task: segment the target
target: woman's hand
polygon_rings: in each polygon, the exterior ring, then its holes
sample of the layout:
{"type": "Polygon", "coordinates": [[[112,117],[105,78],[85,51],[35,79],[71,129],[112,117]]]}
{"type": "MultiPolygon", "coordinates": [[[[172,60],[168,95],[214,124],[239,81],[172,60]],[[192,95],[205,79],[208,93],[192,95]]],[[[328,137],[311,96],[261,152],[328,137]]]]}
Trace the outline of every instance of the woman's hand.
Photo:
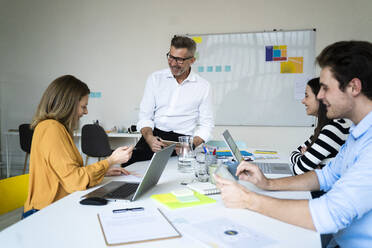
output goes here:
{"type": "Polygon", "coordinates": [[[133,146],[130,147],[124,146],[116,149],[110,156],[107,160],[108,160],[110,166],[114,164],[120,164],[125,163],[131,158],[133,150],[133,146]]]}
{"type": "Polygon", "coordinates": [[[303,154],[307,151],[307,147],[306,146],[302,146],[301,148],[301,152],[300,150],[301,154],[303,154]]]}
{"type": "Polygon", "coordinates": [[[113,168],[109,168],[105,175],[106,176],[113,176],[128,175],[131,173],[123,168],[119,167],[111,167],[113,168]]]}

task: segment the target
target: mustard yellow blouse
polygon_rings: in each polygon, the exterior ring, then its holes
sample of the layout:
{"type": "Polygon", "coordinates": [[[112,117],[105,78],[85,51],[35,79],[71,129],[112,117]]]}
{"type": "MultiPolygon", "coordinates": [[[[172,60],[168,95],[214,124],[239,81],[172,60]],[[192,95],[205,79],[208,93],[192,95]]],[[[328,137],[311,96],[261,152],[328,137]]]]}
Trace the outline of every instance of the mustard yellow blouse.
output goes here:
{"type": "Polygon", "coordinates": [[[24,206],[24,213],[32,208],[39,210],[75,191],[88,189],[86,188],[99,184],[103,179],[105,174],[109,167],[108,161],[105,160],[83,167],[83,160],[72,138],[63,125],[55,120],[46,120],[41,122],[36,126],[33,136],[30,157],[30,174],[28,196],[24,206]]]}

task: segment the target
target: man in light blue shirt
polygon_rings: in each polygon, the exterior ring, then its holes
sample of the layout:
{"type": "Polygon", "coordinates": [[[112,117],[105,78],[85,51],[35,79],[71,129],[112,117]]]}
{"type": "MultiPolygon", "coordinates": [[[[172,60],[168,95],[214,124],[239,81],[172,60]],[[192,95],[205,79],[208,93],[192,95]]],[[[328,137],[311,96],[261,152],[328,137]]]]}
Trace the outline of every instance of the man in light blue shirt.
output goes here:
{"type": "Polygon", "coordinates": [[[298,176],[275,179],[267,179],[256,165],[242,161],[237,170],[240,179],[248,181],[263,189],[270,190],[323,190],[328,192],[319,198],[310,200],[290,200],[278,199],[251,192],[237,183],[219,177],[215,177],[222,193],[222,197],[226,206],[230,207],[247,208],[292,224],[317,231],[322,234],[333,234],[334,238],[328,247],[371,247],[372,243],[372,42],[350,41],[348,42],[338,42],[326,47],[316,59],[322,69],[320,76],[321,88],[317,96],[327,107],[327,117],[331,119],[340,118],[348,118],[354,123],[350,130],[350,135],[337,156],[321,170],[312,171],[298,176]]]}

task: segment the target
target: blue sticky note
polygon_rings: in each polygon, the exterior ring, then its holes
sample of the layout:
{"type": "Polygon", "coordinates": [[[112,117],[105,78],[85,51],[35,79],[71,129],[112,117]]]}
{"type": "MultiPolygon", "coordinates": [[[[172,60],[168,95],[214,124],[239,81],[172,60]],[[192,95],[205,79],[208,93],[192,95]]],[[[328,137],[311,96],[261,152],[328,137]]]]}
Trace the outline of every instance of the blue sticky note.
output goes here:
{"type": "Polygon", "coordinates": [[[91,98],[101,98],[101,92],[91,92],[90,95],[91,98]]]}
{"type": "Polygon", "coordinates": [[[273,59],[273,46],[266,46],[266,61],[272,61],[273,59]]]}
{"type": "Polygon", "coordinates": [[[204,66],[199,66],[198,68],[198,72],[204,72],[204,66]]]}
{"type": "Polygon", "coordinates": [[[230,72],[231,70],[231,66],[230,65],[226,65],[225,68],[225,72],[230,72]]]}
{"type": "Polygon", "coordinates": [[[207,72],[213,72],[213,66],[208,66],[207,68],[207,72]]]}
{"type": "Polygon", "coordinates": [[[222,70],[222,66],[216,66],[215,71],[217,72],[221,72],[222,70]]]}
{"type": "Polygon", "coordinates": [[[281,50],[273,50],[273,57],[281,57],[281,50]]]}

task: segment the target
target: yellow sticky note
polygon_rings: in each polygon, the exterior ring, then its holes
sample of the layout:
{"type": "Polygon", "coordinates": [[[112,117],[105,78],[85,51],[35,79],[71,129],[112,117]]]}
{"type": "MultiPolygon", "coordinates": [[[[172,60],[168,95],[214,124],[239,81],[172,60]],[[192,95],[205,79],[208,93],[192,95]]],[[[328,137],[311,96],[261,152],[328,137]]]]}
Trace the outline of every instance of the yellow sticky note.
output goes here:
{"type": "Polygon", "coordinates": [[[177,198],[172,194],[159,194],[157,197],[157,198],[160,202],[167,203],[178,202],[177,198]]]}
{"type": "Polygon", "coordinates": [[[288,57],[288,61],[286,62],[281,62],[281,73],[303,73],[303,57],[288,57]]]}
{"type": "Polygon", "coordinates": [[[192,37],[193,40],[197,43],[202,43],[202,37],[192,37]]]}

